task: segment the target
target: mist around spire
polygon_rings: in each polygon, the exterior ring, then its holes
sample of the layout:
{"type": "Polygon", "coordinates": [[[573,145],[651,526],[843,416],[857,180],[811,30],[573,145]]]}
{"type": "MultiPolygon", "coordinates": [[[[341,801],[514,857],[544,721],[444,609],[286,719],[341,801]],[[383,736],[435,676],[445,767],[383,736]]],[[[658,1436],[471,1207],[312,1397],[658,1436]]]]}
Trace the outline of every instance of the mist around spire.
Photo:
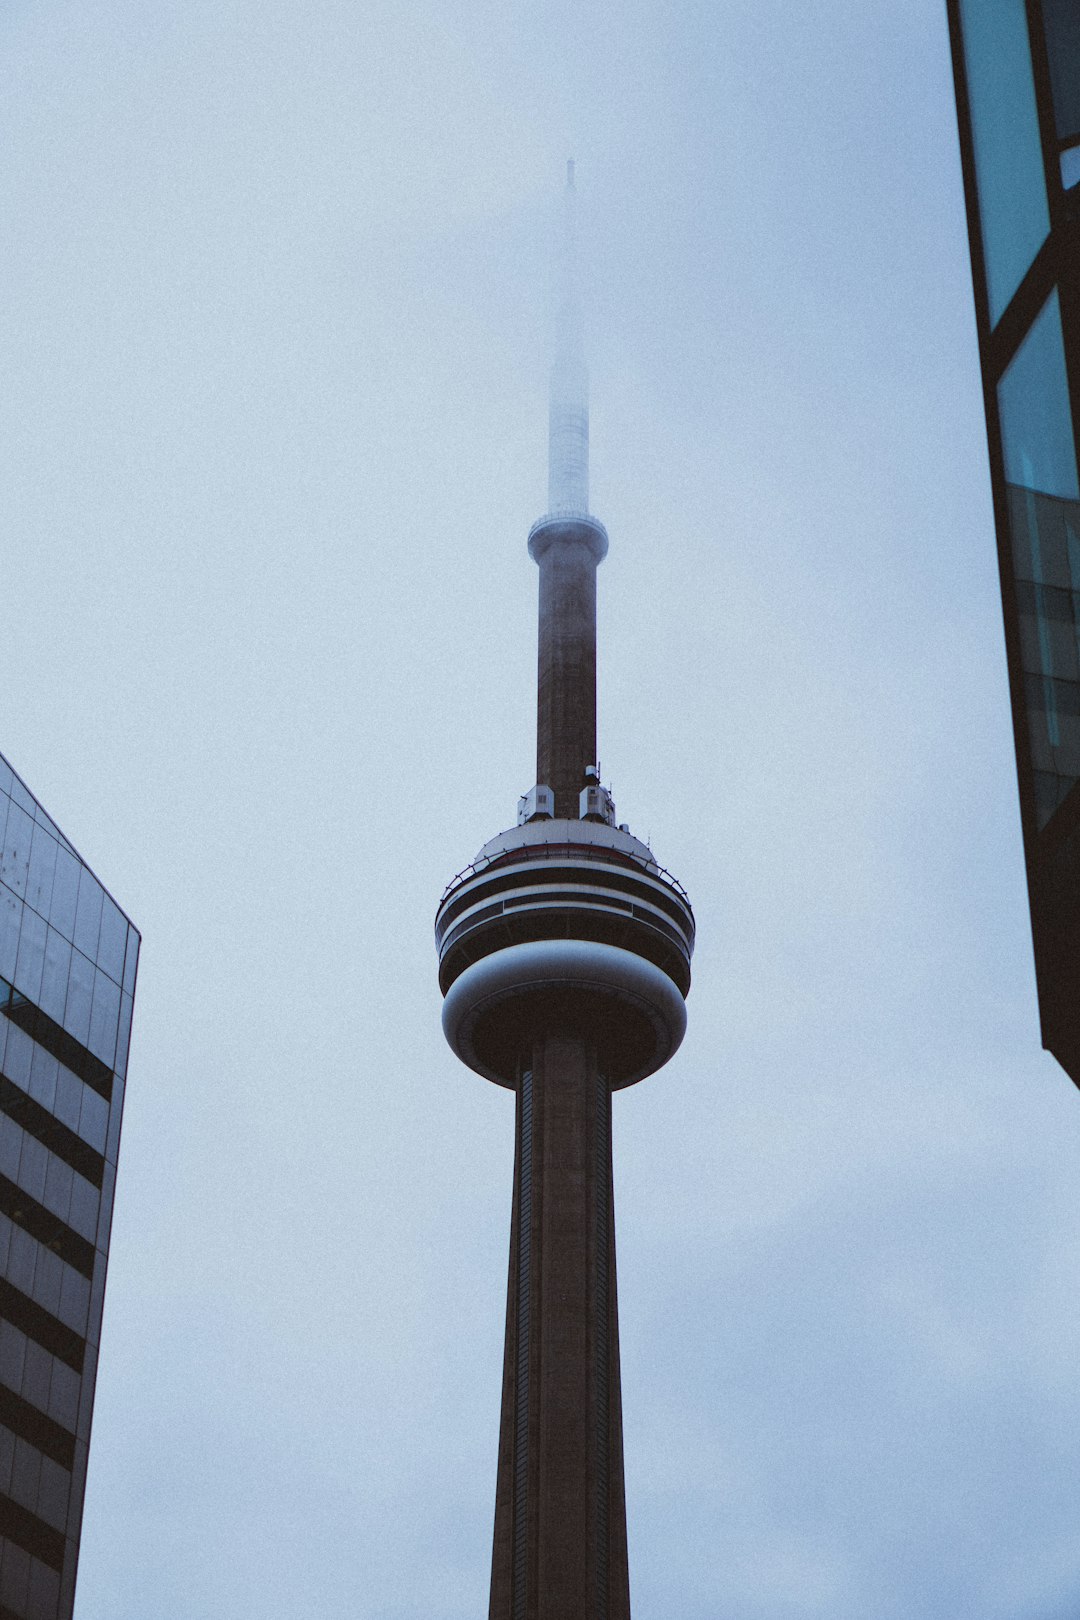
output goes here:
{"type": "Polygon", "coordinates": [[[589,443],[588,376],[584,358],[583,325],[578,280],[578,269],[575,167],[573,158],[568,160],[556,256],[557,271],[553,361],[549,397],[549,512],[587,515],[589,507],[589,443]]]}

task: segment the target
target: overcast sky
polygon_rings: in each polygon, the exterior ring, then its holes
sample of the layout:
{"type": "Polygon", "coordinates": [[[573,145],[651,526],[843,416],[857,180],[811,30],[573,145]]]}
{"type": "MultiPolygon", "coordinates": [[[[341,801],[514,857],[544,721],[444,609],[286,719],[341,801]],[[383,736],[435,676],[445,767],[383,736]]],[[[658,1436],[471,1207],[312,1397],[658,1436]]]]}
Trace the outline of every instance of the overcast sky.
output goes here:
{"type": "Polygon", "coordinates": [[[512,1169],[512,1099],[458,1066],[441,1038],[431,918],[440,891],[533,784],[536,574],[524,538],[545,504],[548,231],[566,157],[575,156],[588,252],[594,508],[612,534],[600,577],[600,754],[620,814],[689,888],[700,924],[688,1037],[669,1068],[615,1100],[616,1180],[631,1580],[635,1620],[1068,1620],[1080,1609],[1080,1097],[1039,1044],[955,121],[943,0],[627,0],[620,6],[511,0],[10,0],[0,9],[4,537],[1,749],[144,932],[81,1562],[77,1620],[477,1620],[487,1609],[512,1169]]]}

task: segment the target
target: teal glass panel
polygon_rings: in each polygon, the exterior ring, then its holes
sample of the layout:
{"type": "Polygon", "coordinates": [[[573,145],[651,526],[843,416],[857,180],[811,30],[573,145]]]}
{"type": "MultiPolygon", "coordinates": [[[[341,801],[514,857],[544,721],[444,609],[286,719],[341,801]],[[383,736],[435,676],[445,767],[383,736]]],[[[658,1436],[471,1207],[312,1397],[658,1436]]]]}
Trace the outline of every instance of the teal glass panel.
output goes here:
{"type": "Polygon", "coordinates": [[[1043,0],[1044,27],[1048,52],[1057,136],[1063,142],[1080,135],[1080,7],[1075,0],[1043,0]]]}
{"type": "Polygon", "coordinates": [[[998,392],[1023,681],[1038,828],[1043,827],[1080,778],[1080,495],[1058,299],[1056,289],[1037,317],[999,384],[998,392]]]}
{"type": "Polygon", "coordinates": [[[1024,0],[960,0],[980,217],[992,325],[997,322],[1049,232],[1049,215],[1024,0]]]}
{"type": "Polygon", "coordinates": [[[1056,288],[1044,305],[1003,376],[997,390],[1006,478],[1008,482],[1051,495],[1075,499],[1080,498],[1058,294],[1056,288]]]}

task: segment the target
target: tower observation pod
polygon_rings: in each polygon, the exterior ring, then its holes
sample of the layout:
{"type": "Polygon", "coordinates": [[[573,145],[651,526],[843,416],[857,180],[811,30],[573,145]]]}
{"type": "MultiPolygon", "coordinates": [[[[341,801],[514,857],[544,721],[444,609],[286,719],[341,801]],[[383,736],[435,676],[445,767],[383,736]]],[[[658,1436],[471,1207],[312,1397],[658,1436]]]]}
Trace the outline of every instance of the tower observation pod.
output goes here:
{"type": "Polygon", "coordinates": [[[596,573],[609,545],[605,526],[588,513],[588,395],[576,277],[574,172],[568,164],[549,419],[549,511],[531,529],[527,546],[539,569],[537,783],[519,800],[517,826],[494,837],[447,887],[437,908],[436,931],[445,1038],[465,1065],[516,1094],[516,1143],[508,1294],[489,1620],[629,1620],[611,1153],[611,1094],[662,1068],[683,1040],[695,924],[687,893],[616,816],[596,762],[596,573]]]}

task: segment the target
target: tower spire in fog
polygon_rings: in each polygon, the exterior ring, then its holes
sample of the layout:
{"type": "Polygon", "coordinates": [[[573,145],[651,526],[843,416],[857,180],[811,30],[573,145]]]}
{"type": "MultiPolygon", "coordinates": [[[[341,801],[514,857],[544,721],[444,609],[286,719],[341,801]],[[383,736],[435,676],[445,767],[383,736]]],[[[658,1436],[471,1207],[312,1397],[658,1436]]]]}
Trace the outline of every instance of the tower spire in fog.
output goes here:
{"type": "Polygon", "coordinates": [[[576,188],[570,159],[563,201],[549,422],[549,511],[532,526],[527,546],[539,569],[537,783],[518,802],[518,826],[491,839],[442,895],[435,921],[444,1032],[455,1053],[475,1071],[516,1093],[516,1152],[490,1610],[492,1620],[629,1620],[611,1157],[611,1093],[660,1069],[682,1041],[695,924],[686,892],[616,817],[596,764],[596,571],[608,548],[607,530],[588,510],[588,394],[576,260],[576,188]]]}
{"type": "Polygon", "coordinates": [[[585,366],[577,248],[576,190],[573,158],[567,162],[567,179],[563,196],[557,252],[557,275],[554,346],[549,395],[549,511],[587,514],[589,499],[589,447],[588,374],[585,366]]]}

